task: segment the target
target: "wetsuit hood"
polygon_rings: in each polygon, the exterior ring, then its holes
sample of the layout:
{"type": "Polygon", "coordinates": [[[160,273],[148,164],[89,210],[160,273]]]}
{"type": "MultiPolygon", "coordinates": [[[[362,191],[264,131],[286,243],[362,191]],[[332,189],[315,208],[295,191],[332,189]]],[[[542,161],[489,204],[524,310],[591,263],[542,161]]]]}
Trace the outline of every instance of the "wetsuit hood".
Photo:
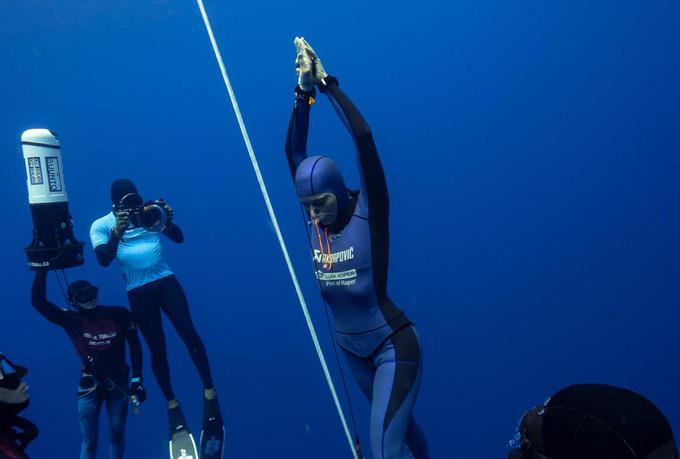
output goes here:
{"type": "Polygon", "coordinates": [[[597,459],[605,457],[657,459],[677,459],[677,452],[671,427],[666,417],[654,404],[641,395],[625,389],[599,384],[580,384],[565,388],[557,392],[545,405],[532,409],[524,416],[519,427],[520,445],[509,454],[511,459],[545,459],[561,457],[567,447],[572,453],[571,457],[583,459],[597,459]]]}
{"type": "Polygon", "coordinates": [[[335,161],[325,156],[312,156],[303,160],[298,166],[296,170],[295,177],[296,191],[299,198],[320,193],[333,193],[337,199],[338,207],[338,215],[344,214],[348,208],[350,203],[350,196],[340,169],[335,161]]]}
{"type": "Polygon", "coordinates": [[[112,182],[111,187],[111,200],[114,205],[118,204],[125,195],[133,193],[138,193],[137,188],[131,180],[127,179],[117,179],[112,182]]]}

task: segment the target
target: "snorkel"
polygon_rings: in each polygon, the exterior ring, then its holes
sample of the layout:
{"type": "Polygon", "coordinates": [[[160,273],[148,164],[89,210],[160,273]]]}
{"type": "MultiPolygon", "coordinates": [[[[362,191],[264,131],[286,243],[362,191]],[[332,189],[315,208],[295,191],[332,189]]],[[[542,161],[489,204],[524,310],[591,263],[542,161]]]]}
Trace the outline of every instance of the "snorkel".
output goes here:
{"type": "Polygon", "coordinates": [[[336,163],[330,158],[323,156],[313,156],[305,159],[297,167],[295,177],[296,190],[298,197],[305,208],[311,221],[315,227],[323,262],[324,269],[331,270],[333,264],[330,244],[329,227],[335,227],[334,232],[345,224],[347,217],[351,212],[351,203],[350,192],[347,188],[340,170],[336,163]],[[321,228],[325,234],[326,244],[324,245],[321,228]]]}

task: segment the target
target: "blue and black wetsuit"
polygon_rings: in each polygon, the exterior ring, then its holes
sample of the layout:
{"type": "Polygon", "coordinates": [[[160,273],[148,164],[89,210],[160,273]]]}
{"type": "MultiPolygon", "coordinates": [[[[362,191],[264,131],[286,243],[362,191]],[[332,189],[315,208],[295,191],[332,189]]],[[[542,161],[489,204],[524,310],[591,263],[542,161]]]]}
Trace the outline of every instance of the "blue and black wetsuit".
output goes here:
{"type": "Polygon", "coordinates": [[[410,320],[392,301],[387,293],[387,280],[389,249],[389,202],[385,176],[371,131],[362,115],[340,88],[335,77],[326,77],[320,85],[320,90],[326,94],[355,141],[362,188],[357,193],[347,190],[338,168],[329,157],[306,157],[310,110],[316,94],[296,88],[295,104],[289,126],[285,150],[299,198],[329,191],[335,195],[338,205],[338,217],[329,227],[313,228],[310,233],[313,261],[322,296],[329,305],[335,319],[337,340],[347,357],[356,380],[367,397],[372,401],[371,420],[371,445],[374,459],[410,458],[406,446],[416,459],[429,458],[426,442],[412,415],[422,373],[422,355],[416,331],[410,320]]]}

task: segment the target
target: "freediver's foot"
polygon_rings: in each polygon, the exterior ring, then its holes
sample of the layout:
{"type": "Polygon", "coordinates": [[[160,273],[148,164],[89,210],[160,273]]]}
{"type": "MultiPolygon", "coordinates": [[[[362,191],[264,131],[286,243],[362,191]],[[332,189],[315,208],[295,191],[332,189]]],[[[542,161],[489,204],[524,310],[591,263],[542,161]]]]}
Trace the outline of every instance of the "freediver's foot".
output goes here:
{"type": "Polygon", "coordinates": [[[204,391],[204,402],[203,425],[200,443],[201,459],[221,459],[223,455],[225,434],[222,416],[218,400],[214,389],[204,391]]]}
{"type": "Polygon", "coordinates": [[[199,456],[194,439],[187,424],[179,404],[172,404],[176,407],[168,409],[170,432],[170,459],[181,459],[198,458],[199,456]]]}
{"type": "Polygon", "coordinates": [[[181,430],[187,429],[186,425],[186,421],[181,408],[178,403],[175,403],[173,408],[169,408],[168,410],[169,428],[171,436],[174,433],[181,430]]]}
{"type": "Polygon", "coordinates": [[[214,389],[210,389],[211,393],[208,395],[208,390],[204,391],[204,409],[203,422],[204,426],[210,423],[215,422],[222,425],[222,416],[221,411],[216,393],[214,389]]]}

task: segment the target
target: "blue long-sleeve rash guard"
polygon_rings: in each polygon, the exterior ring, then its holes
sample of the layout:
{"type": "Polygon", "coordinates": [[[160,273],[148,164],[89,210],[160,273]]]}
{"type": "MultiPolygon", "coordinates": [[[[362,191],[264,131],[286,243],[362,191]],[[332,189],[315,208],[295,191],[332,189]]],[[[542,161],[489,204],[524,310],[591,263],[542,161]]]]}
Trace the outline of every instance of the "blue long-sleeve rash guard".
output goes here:
{"type": "MultiPolygon", "coordinates": [[[[331,307],[335,320],[338,343],[345,349],[361,357],[368,357],[392,334],[411,323],[404,313],[392,302],[387,293],[387,281],[389,250],[389,203],[387,186],[384,173],[373,137],[368,124],[355,106],[340,88],[336,78],[327,76],[319,86],[321,91],[326,94],[336,111],[354,139],[361,180],[361,187],[357,199],[352,200],[351,216],[344,219],[342,228],[335,228],[331,224],[329,237],[322,244],[330,246],[330,261],[319,244],[319,236],[313,228],[310,234],[315,274],[319,282],[322,296],[331,307]]],[[[285,149],[291,173],[294,180],[298,166],[307,158],[307,143],[310,113],[315,94],[297,88],[295,102],[289,125],[285,149]]]]}

